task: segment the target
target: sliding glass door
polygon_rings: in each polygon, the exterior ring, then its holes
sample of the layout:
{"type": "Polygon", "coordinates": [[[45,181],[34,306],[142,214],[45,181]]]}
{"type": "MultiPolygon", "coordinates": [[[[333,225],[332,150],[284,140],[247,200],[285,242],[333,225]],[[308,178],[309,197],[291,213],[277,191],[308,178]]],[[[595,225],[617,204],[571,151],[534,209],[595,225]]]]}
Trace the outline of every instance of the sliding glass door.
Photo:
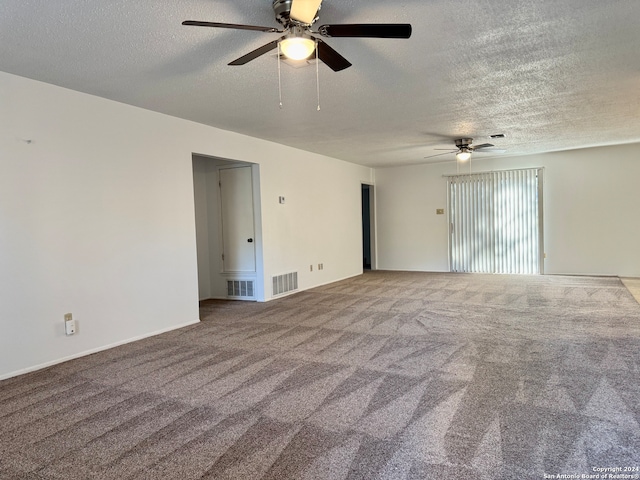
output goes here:
{"type": "Polygon", "coordinates": [[[448,197],[450,220],[450,271],[455,272],[530,274],[543,274],[542,215],[542,192],[543,180],[542,169],[537,168],[448,176],[448,197]]]}

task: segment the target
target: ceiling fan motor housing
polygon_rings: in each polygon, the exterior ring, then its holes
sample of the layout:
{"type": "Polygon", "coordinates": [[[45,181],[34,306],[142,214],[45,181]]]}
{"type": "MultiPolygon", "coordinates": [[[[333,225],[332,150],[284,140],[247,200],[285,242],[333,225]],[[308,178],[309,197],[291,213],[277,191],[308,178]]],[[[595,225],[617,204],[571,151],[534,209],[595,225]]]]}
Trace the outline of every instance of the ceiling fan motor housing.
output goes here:
{"type": "Polygon", "coordinates": [[[456,139],[455,141],[455,145],[459,148],[468,148],[472,143],[473,139],[469,138],[463,138],[461,139],[456,139]]]}
{"type": "Polygon", "coordinates": [[[289,25],[290,19],[290,14],[292,2],[294,0],[273,0],[273,8],[275,15],[276,20],[281,24],[285,26],[289,25]]]}

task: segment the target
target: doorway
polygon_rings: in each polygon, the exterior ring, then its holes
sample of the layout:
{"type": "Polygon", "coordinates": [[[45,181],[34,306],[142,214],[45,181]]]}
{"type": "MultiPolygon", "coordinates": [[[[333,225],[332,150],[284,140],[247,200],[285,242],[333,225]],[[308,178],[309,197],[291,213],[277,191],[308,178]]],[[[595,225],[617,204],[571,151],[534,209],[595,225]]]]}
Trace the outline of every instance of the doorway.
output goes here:
{"type": "Polygon", "coordinates": [[[368,270],[375,269],[375,233],[374,196],[374,189],[373,185],[365,184],[361,184],[362,215],[362,232],[363,270],[368,270]]]}
{"type": "Polygon", "coordinates": [[[254,213],[260,211],[259,196],[259,165],[203,156],[193,154],[193,168],[199,300],[214,299],[263,300],[261,238],[261,224],[259,216],[254,213]]]}

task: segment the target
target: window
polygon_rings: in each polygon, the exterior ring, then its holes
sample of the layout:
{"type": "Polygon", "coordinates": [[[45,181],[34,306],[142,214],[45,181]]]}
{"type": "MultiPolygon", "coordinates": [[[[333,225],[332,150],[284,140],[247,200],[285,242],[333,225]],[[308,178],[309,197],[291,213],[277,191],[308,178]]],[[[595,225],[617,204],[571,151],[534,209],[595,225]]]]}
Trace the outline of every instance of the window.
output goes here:
{"type": "Polygon", "coordinates": [[[535,168],[448,176],[448,187],[450,222],[450,271],[457,272],[528,274],[543,274],[542,249],[542,168],[535,168]]]}

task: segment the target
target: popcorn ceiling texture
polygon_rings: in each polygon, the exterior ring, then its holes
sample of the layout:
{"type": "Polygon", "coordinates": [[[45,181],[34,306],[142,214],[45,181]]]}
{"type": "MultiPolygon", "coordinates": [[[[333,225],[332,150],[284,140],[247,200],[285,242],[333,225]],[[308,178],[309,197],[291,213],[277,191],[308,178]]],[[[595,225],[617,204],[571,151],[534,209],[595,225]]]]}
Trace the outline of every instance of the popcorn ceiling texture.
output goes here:
{"type": "Polygon", "coordinates": [[[492,142],[511,156],[592,146],[640,142],[640,68],[638,63],[640,2],[636,0],[605,2],[598,0],[539,1],[465,0],[439,1],[324,0],[318,23],[412,23],[414,33],[410,40],[330,38],[326,41],[354,64],[351,68],[335,74],[322,64],[320,71],[321,111],[316,111],[316,68],[282,68],[283,109],[279,109],[277,64],[274,55],[265,55],[242,67],[229,67],[227,63],[274,39],[278,34],[181,26],[186,19],[270,26],[277,26],[269,0],[142,2],[107,0],[99,2],[45,2],[33,0],[4,0],[0,9],[0,70],[229,130],[366,165],[377,166],[420,163],[438,148],[453,146],[453,138],[472,137],[478,143],[492,142]],[[493,142],[488,135],[505,132],[507,138],[493,142]]]}
{"type": "Polygon", "coordinates": [[[389,272],[370,273],[266,303],[211,301],[202,304],[199,324],[0,382],[0,479],[243,479],[296,480],[385,479],[540,479],[547,475],[590,475],[595,467],[640,466],[640,306],[616,277],[506,276],[389,272]]]}

